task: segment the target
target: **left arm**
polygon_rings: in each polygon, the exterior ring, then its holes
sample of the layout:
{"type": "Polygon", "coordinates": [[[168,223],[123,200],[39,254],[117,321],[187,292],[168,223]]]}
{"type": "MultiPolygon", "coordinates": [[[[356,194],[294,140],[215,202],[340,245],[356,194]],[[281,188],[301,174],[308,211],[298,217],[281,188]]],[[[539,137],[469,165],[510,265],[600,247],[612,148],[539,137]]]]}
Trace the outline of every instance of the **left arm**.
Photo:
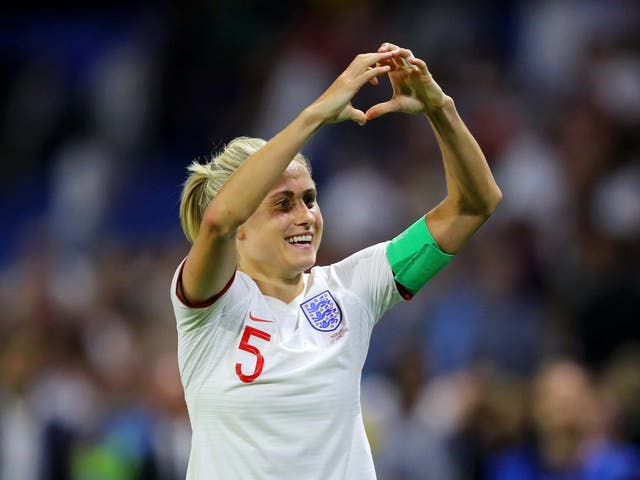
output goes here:
{"type": "MultiPolygon", "coordinates": [[[[424,61],[414,58],[410,50],[400,48],[400,56],[385,63],[391,65],[389,76],[395,93],[391,100],[371,107],[366,113],[368,120],[390,112],[421,113],[427,117],[435,133],[443,158],[447,187],[447,197],[426,214],[426,223],[431,234],[442,250],[448,253],[457,253],[466,242],[494,211],[502,198],[501,192],[495,181],[482,151],[460,117],[451,98],[446,95],[433,79],[424,61]]],[[[378,51],[394,50],[399,47],[386,43],[378,51]]]]}
{"type": "Polygon", "coordinates": [[[495,210],[503,195],[495,181],[482,151],[458,114],[453,101],[450,97],[446,97],[444,106],[427,111],[427,115],[434,131],[443,156],[447,187],[447,195],[443,201],[427,213],[426,220],[429,230],[440,247],[447,253],[456,253],[495,210]]]}

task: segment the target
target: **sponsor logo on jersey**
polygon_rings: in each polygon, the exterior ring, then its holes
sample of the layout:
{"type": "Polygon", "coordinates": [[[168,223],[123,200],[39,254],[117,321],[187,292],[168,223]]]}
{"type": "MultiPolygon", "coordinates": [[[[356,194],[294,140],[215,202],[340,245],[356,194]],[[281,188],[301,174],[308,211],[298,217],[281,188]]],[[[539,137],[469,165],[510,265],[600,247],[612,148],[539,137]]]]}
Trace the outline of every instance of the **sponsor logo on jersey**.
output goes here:
{"type": "Polygon", "coordinates": [[[334,298],[328,290],[321,293],[302,303],[300,307],[312,327],[317,330],[327,332],[336,330],[342,321],[342,313],[337,303],[334,298]]]}

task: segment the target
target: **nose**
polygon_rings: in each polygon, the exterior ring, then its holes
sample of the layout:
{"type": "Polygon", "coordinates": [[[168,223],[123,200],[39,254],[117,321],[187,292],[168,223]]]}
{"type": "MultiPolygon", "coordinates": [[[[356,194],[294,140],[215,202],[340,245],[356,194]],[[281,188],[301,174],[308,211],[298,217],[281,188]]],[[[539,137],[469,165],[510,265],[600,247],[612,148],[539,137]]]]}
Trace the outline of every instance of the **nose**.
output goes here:
{"type": "Polygon", "coordinates": [[[300,202],[296,209],[295,224],[298,225],[311,226],[314,222],[314,216],[311,210],[304,202],[300,202]]]}

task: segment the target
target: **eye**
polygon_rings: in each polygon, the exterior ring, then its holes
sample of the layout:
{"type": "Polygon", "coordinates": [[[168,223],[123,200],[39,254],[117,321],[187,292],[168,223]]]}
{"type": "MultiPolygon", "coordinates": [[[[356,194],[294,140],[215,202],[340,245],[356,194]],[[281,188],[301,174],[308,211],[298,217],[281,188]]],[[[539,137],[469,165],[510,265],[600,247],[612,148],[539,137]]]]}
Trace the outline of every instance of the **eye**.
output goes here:
{"type": "Polygon", "coordinates": [[[289,199],[283,198],[276,203],[276,206],[284,210],[289,209],[290,207],[290,203],[289,199]]]}
{"type": "Polygon", "coordinates": [[[311,208],[315,206],[316,204],[316,196],[311,194],[304,197],[304,201],[308,208],[311,208]]]}

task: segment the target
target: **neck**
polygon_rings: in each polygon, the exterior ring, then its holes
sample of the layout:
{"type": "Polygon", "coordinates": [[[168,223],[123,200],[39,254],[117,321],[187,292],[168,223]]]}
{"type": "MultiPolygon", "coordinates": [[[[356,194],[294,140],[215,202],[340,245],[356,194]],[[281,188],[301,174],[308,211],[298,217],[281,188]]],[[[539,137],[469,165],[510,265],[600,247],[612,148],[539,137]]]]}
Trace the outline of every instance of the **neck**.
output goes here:
{"type": "Polygon", "coordinates": [[[275,277],[271,275],[267,275],[261,272],[249,271],[239,266],[238,270],[242,271],[251,277],[256,283],[262,294],[268,296],[276,298],[286,303],[290,303],[293,299],[299,295],[304,287],[303,274],[299,272],[292,277],[275,277]]]}

